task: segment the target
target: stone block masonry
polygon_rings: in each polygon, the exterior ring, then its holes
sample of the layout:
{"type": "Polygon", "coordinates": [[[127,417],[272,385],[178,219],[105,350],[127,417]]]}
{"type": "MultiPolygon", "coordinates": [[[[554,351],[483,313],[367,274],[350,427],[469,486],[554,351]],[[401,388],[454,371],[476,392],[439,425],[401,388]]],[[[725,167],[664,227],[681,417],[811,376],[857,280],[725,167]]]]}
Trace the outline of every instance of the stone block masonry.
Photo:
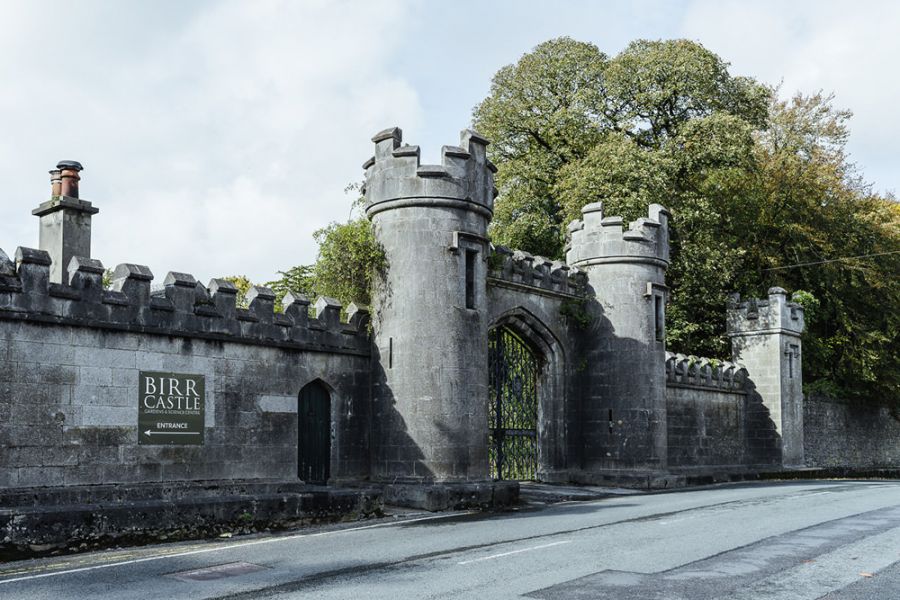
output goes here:
{"type": "MultiPolygon", "coordinates": [[[[732,342],[733,360],[746,366],[752,379],[753,397],[758,399],[750,416],[758,431],[771,422],[780,455],[776,461],[786,466],[798,467],[804,465],[804,446],[801,335],[805,328],[803,307],[787,299],[787,293],[782,287],[769,288],[767,299],[751,299],[743,303],[736,293],[730,298],[727,313],[727,330],[732,342]]],[[[761,439],[759,450],[765,452],[765,439],[761,439]]]]}
{"type": "Polygon", "coordinates": [[[587,279],[586,290],[591,300],[584,305],[592,323],[582,339],[586,364],[582,410],[584,423],[582,467],[587,481],[613,471],[664,471],[667,463],[665,381],[663,368],[665,347],[664,340],[665,272],[669,262],[668,226],[669,212],[661,205],[650,205],[647,217],[635,220],[625,229],[622,217],[604,215],[602,201],[582,207],[582,219],[574,221],[568,226],[567,263],[585,272],[587,279]]]}
{"type": "MultiPolygon", "coordinates": [[[[837,404],[803,403],[801,368],[802,309],[776,287],[763,299],[730,299],[726,316],[734,351],[731,362],[666,353],[665,307],[668,296],[669,212],[656,203],[627,227],[622,218],[603,214],[603,202],[589,204],[569,227],[565,263],[489,243],[496,191],[487,140],[466,129],[457,144],[442,147],[439,165],[421,165],[419,147],[404,144],[398,127],[374,135],[374,156],[364,163],[366,212],[387,262],[372,291],[373,312],[351,303],[344,322],[339,302],[288,294],[280,300],[265,286],[250,289],[247,309],[237,306],[235,285],[217,278],[204,285],[189,274],[171,271],[155,287],[148,267],[126,263],[115,267],[109,288],[103,286],[104,265],[90,256],[91,219],[99,210],[79,196],[81,164],[63,160],[51,173],[51,197],[32,212],[40,219],[40,249],[19,247],[11,258],[0,249],[0,485],[9,497],[68,497],[75,488],[108,486],[123,498],[143,485],[161,501],[175,481],[199,499],[198,487],[229,481],[378,485],[386,500],[431,509],[505,504],[514,501],[518,484],[492,478],[523,478],[661,487],[701,478],[713,470],[769,471],[810,464],[894,465],[892,444],[871,445],[866,428],[893,436],[891,426],[837,404]],[[142,374],[152,373],[176,400],[191,381],[190,408],[168,408],[163,400],[152,411],[139,407],[142,374]],[[179,443],[179,435],[199,435],[193,444],[179,443]]],[[[233,516],[239,502],[211,513],[233,516]]]]}
{"type": "Polygon", "coordinates": [[[748,433],[747,410],[748,401],[746,369],[735,363],[666,352],[666,393],[668,464],[671,469],[680,470],[696,468],[722,467],[739,468],[746,466],[749,459],[748,436],[752,437],[753,431],[748,433]]]}
{"type": "Polygon", "coordinates": [[[0,486],[13,487],[256,478],[297,479],[297,398],[301,387],[319,379],[332,391],[333,437],[330,473],[335,481],[368,477],[369,345],[364,310],[351,305],[349,323],[339,321],[340,304],[318,303],[317,316],[309,319],[307,299],[288,296],[284,313],[274,313],[274,294],[262,287],[250,291],[250,309],[235,308],[235,290],[230,283],[214,279],[207,288],[187,274],[170,273],[161,292],[150,292],[151,275],[145,267],[121,264],[116,270],[112,291],[101,288],[103,267],[97,260],[72,258],[67,285],[49,282],[50,259],[46,252],[20,247],[15,267],[0,250],[0,414],[0,444],[5,454],[0,466],[0,486]],[[205,379],[205,443],[201,446],[138,445],[138,374],[145,370],[199,375],[205,379]]]}
{"type": "Polygon", "coordinates": [[[61,488],[20,488],[16,490],[0,490],[0,561],[26,558],[75,549],[83,550],[167,540],[172,541],[293,528],[312,523],[359,519],[382,514],[383,503],[381,490],[371,488],[343,489],[309,486],[299,482],[256,480],[210,480],[156,484],[68,486],[61,488]]]}
{"type": "Polygon", "coordinates": [[[488,481],[487,414],[487,357],[486,284],[489,249],[487,227],[493,212],[493,166],[486,158],[487,141],[471,131],[462,132],[459,146],[443,146],[441,165],[420,165],[419,147],[402,145],[402,131],[394,127],[374,135],[375,155],[363,165],[366,172],[366,213],[386,254],[388,268],[377,283],[373,301],[373,340],[376,350],[373,378],[373,476],[382,481],[435,482],[488,481]]]}
{"type": "Polygon", "coordinates": [[[900,419],[895,408],[885,405],[863,405],[819,394],[812,394],[804,400],[804,447],[806,463],[810,467],[867,469],[878,468],[895,469],[900,468],[900,419]]]}

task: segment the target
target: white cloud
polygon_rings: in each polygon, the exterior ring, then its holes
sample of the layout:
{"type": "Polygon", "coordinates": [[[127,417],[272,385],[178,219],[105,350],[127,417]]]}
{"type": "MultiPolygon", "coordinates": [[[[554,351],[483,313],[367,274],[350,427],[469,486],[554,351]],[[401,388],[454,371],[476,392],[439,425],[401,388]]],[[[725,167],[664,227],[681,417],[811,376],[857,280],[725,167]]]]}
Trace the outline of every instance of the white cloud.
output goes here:
{"type": "Polygon", "coordinates": [[[852,157],[877,190],[900,190],[900,179],[896,167],[896,157],[900,152],[900,114],[895,105],[900,93],[900,78],[893,76],[900,53],[900,38],[895,31],[900,19],[900,3],[892,1],[848,3],[844,2],[757,2],[700,0],[691,3],[683,16],[682,35],[699,41],[733,64],[732,72],[749,75],[773,84],[783,80],[782,94],[788,96],[796,92],[813,93],[820,89],[836,94],[836,106],[853,110],[849,148],[852,157]]]}
{"type": "Polygon", "coordinates": [[[10,253],[16,245],[35,245],[38,221],[27,212],[48,196],[46,172],[60,158],[74,158],[85,163],[81,195],[102,209],[94,222],[94,254],[109,267],[121,262],[148,263],[159,281],[170,270],[190,272],[202,280],[225,274],[246,274],[257,281],[272,278],[275,270],[314,260],[312,231],[332,220],[346,219],[351,201],[342,188],[363,175],[359,165],[372,153],[368,136],[391,122],[419,123],[422,111],[415,90],[388,67],[402,41],[394,33],[406,20],[403,0],[361,3],[266,0],[252,3],[237,1],[195,5],[184,11],[176,4],[147,5],[104,2],[77,4],[13,4],[0,34],[0,133],[0,171],[13,200],[0,206],[0,245],[10,253]]]}
{"type": "Polygon", "coordinates": [[[854,109],[850,152],[879,190],[900,188],[895,162],[900,138],[900,113],[893,104],[900,95],[900,79],[892,76],[900,50],[900,38],[890,29],[900,21],[900,3],[795,2],[693,1],[683,6],[665,2],[603,6],[592,2],[552,4],[460,2],[438,5],[410,1],[240,0],[205,1],[61,0],[7,0],[0,26],[0,178],[5,188],[0,207],[0,246],[10,254],[17,245],[37,245],[37,221],[29,211],[48,196],[47,170],[64,157],[85,163],[83,195],[102,209],[94,222],[94,254],[109,267],[121,262],[148,263],[160,281],[168,270],[189,271],[200,279],[238,272],[264,282],[280,269],[314,260],[313,229],[347,217],[352,199],[343,193],[344,185],[362,177],[361,164],[372,152],[369,135],[389,125],[402,125],[410,143],[422,143],[425,160],[436,160],[441,145],[456,143],[456,132],[467,124],[471,107],[485,95],[491,73],[544,39],[565,34],[593,41],[612,54],[632,38],[695,38],[733,64],[732,71],[772,83],[784,79],[784,92],[835,91],[838,106],[854,109]]]}

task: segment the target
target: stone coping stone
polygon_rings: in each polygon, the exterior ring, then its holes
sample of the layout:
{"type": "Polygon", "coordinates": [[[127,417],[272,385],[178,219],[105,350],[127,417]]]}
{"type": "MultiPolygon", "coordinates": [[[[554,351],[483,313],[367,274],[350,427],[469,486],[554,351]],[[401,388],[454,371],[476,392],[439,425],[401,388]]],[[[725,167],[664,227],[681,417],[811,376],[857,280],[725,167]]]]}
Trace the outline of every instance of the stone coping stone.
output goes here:
{"type": "Polygon", "coordinates": [[[358,520],[383,515],[382,492],[376,488],[347,489],[305,485],[298,482],[296,490],[273,492],[248,491],[242,494],[214,494],[192,496],[188,494],[172,499],[153,497],[105,502],[6,507],[0,510],[0,561],[21,559],[109,547],[217,537],[293,528],[318,523],[358,520]]]}
{"type": "Polygon", "coordinates": [[[594,471],[573,471],[570,475],[573,483],[584,485],[606,486],[648,490],[663,490],[684,487],[686,483],[684,476],[666,471],[648,470],[621,470],[606,469],[594,471]]]}
{"type": "Polygon", "coordinates": [[[598,500],[616,497],[646,494],[646,491],[629,488],[602,486],[570,485],[554,483],[552,484],[528,481],[520,483],[520,500],[525,503],[548,504],[563,502],[577,502],[598,500]]]}
{"type": "Polygon", "coordinates": [[[519,483],[515,481],[484,481],[480,482],[393,483],[383,486],[383,497],[385,504],[431,511],[476,509],[483,510],[495,509],[515,505],[519,497],[519,483]]]}
{"type": "Polygon", "coordinates": [[[754,470],[745,468],[726,471],[685,473],[686,485],[694,486],[733,482],[756,481],[801,480],[844,479],[900,479],[900,468],[894,467],[879,468],[839,467],[818,468],[814,467],[775,469],[766,469],[754,470]]]}
{"type": "Polygon", "coordinates": [[[572,472],[571,476],[572,482],[581,485],[613,486],[652,491],[662,491],[687,487],[736,482],[791,480],[837,479],[900,479],[900,467],[868,468],[851,467],[819,468],[815,467],[781,468],[772,465],[744,466],[733,466],[673,467],[666,471],[604,470],[593,472],[572,472]]]}
{"type": "Polygon", "coordinates": [[[195,480],[59,486],[22,487],[0,490],[0,509],[31,506],[40,507],[86,504],[103,504],[149,500],[170,501],[211,497],[244,496],[258,494],[298,493],[324,491],[331,493],[349,492],[357,493],[365,487],[351,490],[340,486],[330,487],[310,485],[298,480],[266,479],[235,479],[231,480],[195,480]]]}

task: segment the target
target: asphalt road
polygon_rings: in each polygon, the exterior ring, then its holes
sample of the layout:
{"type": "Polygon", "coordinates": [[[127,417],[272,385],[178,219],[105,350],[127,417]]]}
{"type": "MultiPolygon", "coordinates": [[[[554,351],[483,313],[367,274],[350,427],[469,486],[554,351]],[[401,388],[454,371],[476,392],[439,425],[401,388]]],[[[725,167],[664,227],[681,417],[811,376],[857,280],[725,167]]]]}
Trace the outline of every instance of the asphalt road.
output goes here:
{"type": "Polygon", "coordinates": [[[629,495],[593,501],[529,506],[508,513],[423,515],[307,530],[302,532],[111,551],[0,565],[0,598],[37,600],[70,598],[137,599],[376,598],[380,599],[427,598],[650,599],[761,598],[783,600],[900,599],[900,482],[814,481],[736,485],[658,494],[629,495]]]}

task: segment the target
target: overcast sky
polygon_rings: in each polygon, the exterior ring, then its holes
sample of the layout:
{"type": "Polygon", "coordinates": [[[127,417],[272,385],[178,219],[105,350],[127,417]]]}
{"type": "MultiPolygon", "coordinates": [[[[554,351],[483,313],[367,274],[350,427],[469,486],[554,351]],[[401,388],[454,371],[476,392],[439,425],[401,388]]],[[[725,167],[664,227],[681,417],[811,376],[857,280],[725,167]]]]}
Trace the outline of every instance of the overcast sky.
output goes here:
{"type": "Polygon", "coordinates": [[[492,74],[544,40],[564,35],[591,42],[612,56],[634,38],[687,38],[699,41],[731,63],[731,72],[782,86],[783,95],[822,89],[836,94],[837,105],[854,110],[850,148],[853,159],[877,191],[900,191],[900,79],[896,76],[900,53],[900,2],[702,2],[527,2],[367,0],[356,2],[282,0],[194,1],[0,0],[3,16],[0,22],[0,247],[11,255],[17,246],[37,246],[38,221],[29,211],[50,196],[47,171],[63,158],[83,162],[82,196],[102,210],[93,220],[93,255],[110,268],[121,262],[148,264],[160,283],[168,271],[190,272],[203,282],[214,276],[245,274],[257,282],[273,279],[276,271],[316,259],[312,232],[332,221],[347,219],[353,198],[342,190],[362,177],[361,164],[372,154],[371,134],[393,124],[403,128],[406,141],[423,146],[423,160],[436,161],[441,144],[457,144],[459,130],[469,125],[472,107],[486,95],[492,74]]]}

